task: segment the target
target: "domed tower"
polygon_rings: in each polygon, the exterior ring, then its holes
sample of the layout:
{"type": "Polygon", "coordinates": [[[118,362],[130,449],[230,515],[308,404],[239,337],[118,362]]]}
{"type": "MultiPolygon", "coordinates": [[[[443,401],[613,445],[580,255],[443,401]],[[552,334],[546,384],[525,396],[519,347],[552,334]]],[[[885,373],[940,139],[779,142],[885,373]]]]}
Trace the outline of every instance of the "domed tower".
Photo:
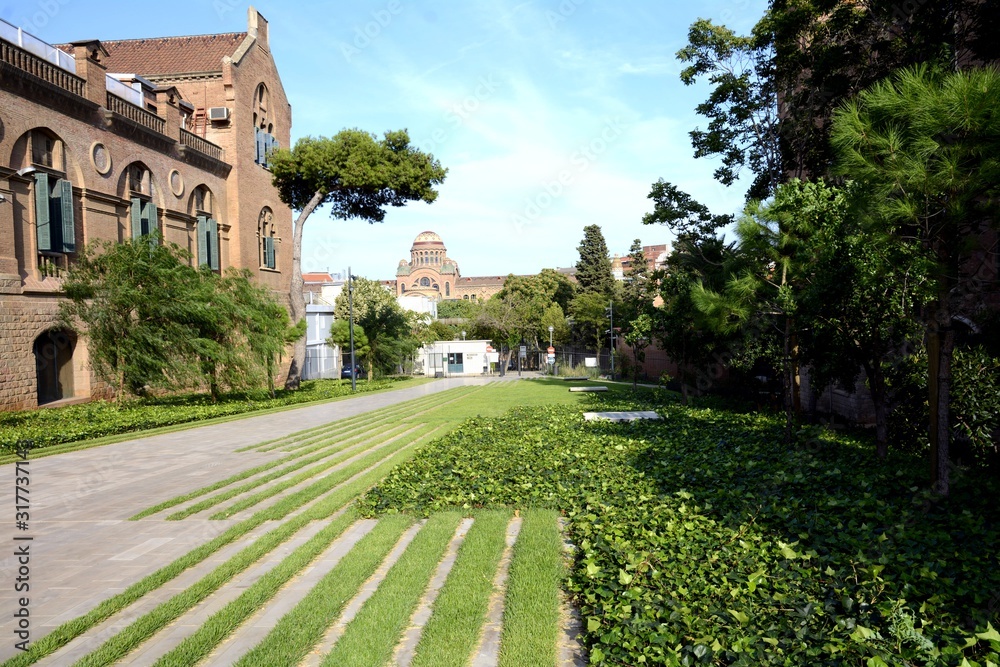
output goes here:
{"type": "Polygon", "coordinates": [[[437,300],[453,298],[457,280],[460,276],[457,263],[447,257],[447,250],[439,235],[431,231],[425,231],[417,235],[411,247],[411,257],[409,262],[401,261],[397,268],[397,295],[408,294],[421,294],[437,300]]]}
{"type": "Polygon", "coordinates": [[[416,237],[411,247],[411,269],[426,267],[440,267],[446,257],[446,248],[439,235],[431,231],[424,231],[416,237]]]}

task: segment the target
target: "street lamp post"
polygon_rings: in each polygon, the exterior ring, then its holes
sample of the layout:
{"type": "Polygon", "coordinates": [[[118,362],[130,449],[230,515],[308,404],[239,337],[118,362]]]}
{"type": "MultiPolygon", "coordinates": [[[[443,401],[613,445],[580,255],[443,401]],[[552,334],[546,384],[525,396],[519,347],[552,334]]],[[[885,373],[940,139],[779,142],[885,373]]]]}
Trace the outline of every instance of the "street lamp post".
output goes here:
{"type": "Polygon", "coordinates": [[[461,331],[462,339],[464,342],[466,339],[466,331],[462,330],[464,331],[461,331]]]}
{"type": "Polygon", "coordinates": [[[349,326],[350,348],[350,358],[351,368],[350,368],[352,392],[356,392],[356,372],[355,353],[353,323],[353,275],[349,266],[348,271],[349,312],[349,326]]]}
{"type": "Polygon", "coordinates": [[[613,299],[609,304],[610,332],[610,361],[611,379],[615,380],[614,354],[615,348],[615,339],[613,323],[613,299]]]}

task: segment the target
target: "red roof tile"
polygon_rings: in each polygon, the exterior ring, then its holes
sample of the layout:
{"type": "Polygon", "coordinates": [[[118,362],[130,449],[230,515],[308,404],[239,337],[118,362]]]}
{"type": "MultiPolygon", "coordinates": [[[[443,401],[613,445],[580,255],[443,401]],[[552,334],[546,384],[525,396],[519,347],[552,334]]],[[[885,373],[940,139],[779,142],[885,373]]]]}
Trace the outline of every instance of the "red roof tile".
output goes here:
{"type": "MultiPolygon", "coordinates": [[[[109,73],[133,73],[142,76],[221,71],[223,56],[233,55],[248,34],[244,32],[202,35],[107,41],[101,42],[109,54],[104,63],[109,73]]],[[[72,45],[57,45],[63,51],[72,52],[72,45]]]]}

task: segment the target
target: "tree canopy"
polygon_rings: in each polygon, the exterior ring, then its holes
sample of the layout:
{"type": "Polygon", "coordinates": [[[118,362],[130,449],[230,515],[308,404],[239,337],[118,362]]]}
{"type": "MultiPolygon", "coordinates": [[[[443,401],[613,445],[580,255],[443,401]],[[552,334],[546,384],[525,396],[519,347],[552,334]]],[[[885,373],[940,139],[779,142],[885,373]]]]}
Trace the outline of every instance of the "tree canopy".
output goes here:
{"type": "Polygon", "coordinates": [[[605,239],[599,225],[594,224],[584,227],[584,237],[578,247],[579,259],[576,265],[576,278],[581,292],[595,292],[610,298],[614,294],[615,282],[611,270],[611,263],[605,239]]]}
{"type": "Polygon", "coordinates": [[[117,243],[95,243],[82,251],[62,284],[68,299],[61,304],[61,318],[68,328],[80,325],[89,340],[90,361],[98,377],[118,389],[117,397],[145,394],[148,389],[177,389],[208,385],[216,398],[220,387],[249,388],[273,379],[274,363],[285,346],[290,330],[286,310],[265,289],[253,283],[249,271],[230,270],[222,277],[205,268],[198,270],[190,267],[188,253],[175,245],[150,244],[146,237],[117,243]]]}
{"type": "MultiPolygon", "coordinates": [[[[384,288],[380,282],[357,277],[353,281],[353,316],[355,324],[361,326],[367,338],[367,343],[370,349],[367,358],[370,378],[376,369],[384,372],[392,372],[399,363],[399,356],[416,346],[416,341],[411,340],[411,326],[407,314],[397,302],[394,295],[384,288]]],[[[337,320],[348,321],[350,313],[349,290],[342,290],[335,300],[334,315],[337,320]]]]}
{"type": "MultiPolygon", "coordinates": [[[[444,181],[446,171],[434,157],[410,145],[406,130],[387,131],[381,140],[374,135],[358,129],[346,129],[331,137],[306,137],[297,141],[293,149],[278,149],[268,156],[273,182],[283,202],[300,212],[293,227],[293,253],[290,303],[293,320],[300,321],[305,314],[301,265],[303,227],[310,214],[320,205],[330,204],[332,217],[344,220],[358,218],[372,223],[384,221],[387,207],[400,207],[411,201],[433,202],[438,195],[434,187],[444,181]]],[[[285,383],[288,388],[298,387],[305,356],[305,340],[300,338],[295,344],[292,363],[285,383]]]]}
{"type": "Polygon", "coordinates": [[[1000,107],[1000,71],[989,69],[942,73],[924,65],[903,70],[891,79],[874,85],[836,111],[831,134],[839,159],[838,171],[858,181],[867,190],[868,214],[901,244],[912,244],[931,264],[928,277],[935,286],[935,296],[925,307],[923,320],[928,340],[931,422],[930,433],[936,488],[943,494],[949,493],[949,397],[956,316],[975,316],[974,308],[983,303],[969,268],[976,260],[977,242],[988,228],[996,228],[1000,205],[1000,119],[995,110],[1000,107]]]}

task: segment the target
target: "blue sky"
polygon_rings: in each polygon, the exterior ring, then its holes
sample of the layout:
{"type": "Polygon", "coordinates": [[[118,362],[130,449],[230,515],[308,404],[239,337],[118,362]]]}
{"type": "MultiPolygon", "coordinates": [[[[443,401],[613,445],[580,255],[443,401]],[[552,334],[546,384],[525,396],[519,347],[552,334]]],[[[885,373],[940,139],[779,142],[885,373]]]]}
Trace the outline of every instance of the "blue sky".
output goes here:
{"type": "MultiPolygon", "coordinates": [[[[767,7],[763,0],[651,1],[613,3],[594,0],[467,0],[462,2],[383,0],[332,3],[260,1],[254,4],[269,22],[271,49],[293,108],[292,137],[332,135],[348,126],[380,134],[385,130],[407,128],[414,143],[437,157],[450,172],[434,205],[416,203],[390,211],[382,225],[331,219],[325,209],[313,214],[305,228],[303,269],[340,271],[350,265],[356,275],[390,279],[419,231],[437,231],[465,275],[501,275],[575,264],[585,225],[600,224],[611,252],[625,254],[635,237],[647,244],[670,242],[666,228],[640,224],[652,205],[647,197],[652,183],[662,176],[720,213],[735,213],[742,207],[742,187],[723,188],[711,179],[716,162],[694,159],[687,132],[706,123],[693,110],[707,95],[707,85],[683,86],[674,53],[685,44],[688,25],[701,16],[747,32],[767,7]]],[[[52,43],[91,38],[106,40],[246,30],[246,4],[235,0],[177,0],[136,5],[129,12],[119,3],[72,0],[21,0],[0,4],[0,16],[52,43]]]]}

